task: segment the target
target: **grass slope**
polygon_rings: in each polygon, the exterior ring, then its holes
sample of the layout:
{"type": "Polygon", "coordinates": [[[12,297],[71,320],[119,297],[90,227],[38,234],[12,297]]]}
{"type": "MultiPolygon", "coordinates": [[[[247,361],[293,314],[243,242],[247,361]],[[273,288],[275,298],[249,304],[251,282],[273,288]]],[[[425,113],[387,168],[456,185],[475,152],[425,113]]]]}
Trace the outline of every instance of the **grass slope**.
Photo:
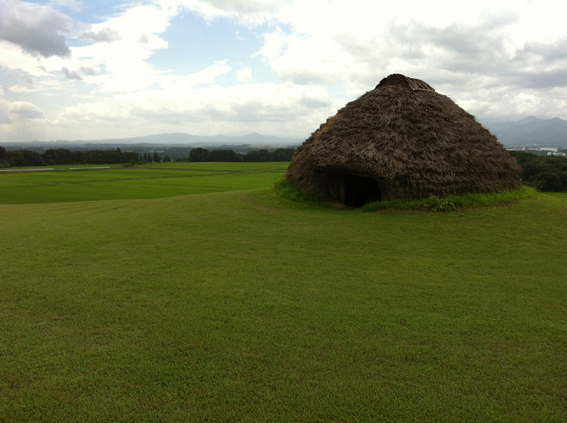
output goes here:
{"type": "Polygon", "coordinates": [[[160,199],[0,206],[1,301],[0,306],[0,421],[64,421],[83,422],[132,421],[280,421],[295,422],[436,421],[558,422],[567,420],[567,289],[564,252],[567,241],[567,198],[538,195],[514,205],[445,213],[402,213],[372,214],[292,203],[268,189],[204,194],[160,199]]]}

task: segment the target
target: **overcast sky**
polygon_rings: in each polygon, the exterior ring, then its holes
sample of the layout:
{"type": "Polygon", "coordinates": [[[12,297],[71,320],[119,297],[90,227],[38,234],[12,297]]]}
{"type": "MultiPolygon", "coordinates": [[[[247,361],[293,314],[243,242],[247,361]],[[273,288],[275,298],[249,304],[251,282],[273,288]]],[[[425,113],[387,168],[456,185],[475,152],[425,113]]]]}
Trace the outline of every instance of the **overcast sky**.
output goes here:
{"type": "Polygon", "coordinates": [[[490,120],[514,120],[530,116],[567,119],[567,30],[562,2],[557,0],[427,0],[139,0],[127,1],[95,0],[0,0],[0,141],[103,139],[178,132],[200,135],[260,133],[270,135],[305,138],[344,105],[376,86],[383,77],[396,72],[425,81],[485,123],[490,120]]]}

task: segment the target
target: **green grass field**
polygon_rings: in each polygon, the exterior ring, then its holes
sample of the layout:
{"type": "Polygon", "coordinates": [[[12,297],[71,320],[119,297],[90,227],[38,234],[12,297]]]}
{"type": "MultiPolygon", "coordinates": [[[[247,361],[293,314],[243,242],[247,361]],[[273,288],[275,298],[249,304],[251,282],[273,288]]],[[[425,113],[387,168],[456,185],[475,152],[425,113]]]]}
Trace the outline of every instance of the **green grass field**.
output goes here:
{"type": "MultiPolygon", "coordinates": [[[[69,202],[81,191],[64,191],[83,184],[89,201],[104,196],[109,180],[87,180],[135,170],[64,173],[67,183],[57,178],[52,203],[0,205],[0,327],[0,422],[369,422],[567,422],[567,280],[565,273],[567,238],[567,196],[539,195],[512,205],[443,213],[369,213],[288,202],[266,187],[285,169],[198,165],[212,174],[201,177],[134,177],[153,192],[212,192],[164,198],[127,199],[131,188],[123,177],[108,201],[69,202]],[[196,181],[209,179],[208,185],[200,188],[196,181]],[[89,191],[100,182],[100,190],[89,191]]],[[[16,174],[29,177],[0,184],[0,196],[12,191],[10,201],[37,202],[25,195],[28,185],[40,187],[40,174],[16,174]]],[[[174,166],[157,169],[155,175],[180,170],[174,166]]]]}

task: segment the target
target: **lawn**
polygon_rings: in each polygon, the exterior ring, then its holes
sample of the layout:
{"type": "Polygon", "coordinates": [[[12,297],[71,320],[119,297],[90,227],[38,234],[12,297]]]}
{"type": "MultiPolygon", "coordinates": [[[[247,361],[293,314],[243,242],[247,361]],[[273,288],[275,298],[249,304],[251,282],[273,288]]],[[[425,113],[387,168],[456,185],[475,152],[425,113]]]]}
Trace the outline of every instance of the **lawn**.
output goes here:
{"type": "Polygon", "coordinates": [[[567,284],[565,276],[565,249],[567,245],[567,197],[539,195],[513,205],[443,213],[369,213],[293,203],[276,196],[270,188],[243,190],[222,189],[222,175],[211,175],[214,192],[165,198],[36,204],[0,205],[1,294],[0,299],[0,421],[47,421],[92,422],[124,421],[173,422],[357,422],[366,421],[421,422],[567,422],[567,284]]]}
{"type": "Polygon", "coordinates": [[[567,193],[565,192],[560,193],[556,192],[547,192],[549,193],[544,193],[545,195],[549,195],[562,198],[567,198],[567,193]]]}

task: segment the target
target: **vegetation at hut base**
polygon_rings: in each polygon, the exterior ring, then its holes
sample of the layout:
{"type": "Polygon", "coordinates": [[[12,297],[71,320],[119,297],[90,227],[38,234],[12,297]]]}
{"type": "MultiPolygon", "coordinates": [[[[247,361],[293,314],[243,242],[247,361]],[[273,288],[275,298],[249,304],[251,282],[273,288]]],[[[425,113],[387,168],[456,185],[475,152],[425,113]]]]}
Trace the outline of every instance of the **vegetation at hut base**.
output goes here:
{"type": "Polygon", "coordinates": [[[306,195],[297,187],[290,181],[284,176],[275,182],[273,187],[276,193],[283,198],[296,202],[300,203],[304,203],[314,205],[322,205],[324,202],[322,198],[318,196],[314,195],[306,195]]]}
{"type": "MultiPolygon", "coordinates": [[[[440,212],[441,211],[452,211],[461,209],[492,206],[504,204],[528,198],[534,196],[537,191],[531,187],[524,185],[517,189],[496,193],[471,194],[459,195],[449,195],[441,197],[431,195],[425,199],[419,200],[402,201],[398,200],[390,200],[369,202],[357,209],[363,212],[370,212],[386,210],[405,210],[428,211],[440,212]]],[[[306,195],[290,181],[285,176],[274,183],[274,190],[280,196],[291,201],[313,205],[319,205],[326,204],[326,201],[321,197],[313,195],[306,195]]]]}
{"type": "MultiPolygon", "coordinates": [[[[290,201],[269,187],[286,171],[267,172],[278,164],[226,163],[152,164],[159,190],[149,177],[133,183],[156,194],[158,190],[170,193],[198,179],[203,184],[198,194],[164,198],[116,199],[130,194],[127,183],[103,201],[1,205],[0,282],[0,421],[107,422],[111,421],[210,422],[359,422],[363,421],[478,422],[567,422],[567,285],[565,281],[565,246],[567,242],[567,193],[537,194],[506,207],[465,208],[460,213],[369,213],[290,201]],[[164,178],[165,173],[195,172],[200,168],[219,173],[200,178],[164,178]],[[237,191],[232,180],[250,177],[237,191]],[[214,190],[206,191],[208,177],[214,190]]],[[[106,171],[54,172],[0,175],[0,200],[18,175],[26,183],[58,186],[60,199],[75,197],[74,185],[89,187],[88,178],[109,176],[100,191],[116,177],[140,170],[120,168],[106,171]]],[[[20,200],[30,203],[38,191],[20,186],[20,200]]]]}
{"type": "Polygon", "coordinates": [[[431,195],[427,198],[422,200],[404,201],[399,201],[395,200],[391,201],[373,202],[368,203],[361,207],[361,211],[367,212],[383,210],[410,210],[433,211],[451,211],[469,208],[483,207],[500,205],[532,197],[538,192],[535,189],[523,184],[520,188],[497,193],[480,193],[460,195],[449,195],[441,197],[431,195]]]}

